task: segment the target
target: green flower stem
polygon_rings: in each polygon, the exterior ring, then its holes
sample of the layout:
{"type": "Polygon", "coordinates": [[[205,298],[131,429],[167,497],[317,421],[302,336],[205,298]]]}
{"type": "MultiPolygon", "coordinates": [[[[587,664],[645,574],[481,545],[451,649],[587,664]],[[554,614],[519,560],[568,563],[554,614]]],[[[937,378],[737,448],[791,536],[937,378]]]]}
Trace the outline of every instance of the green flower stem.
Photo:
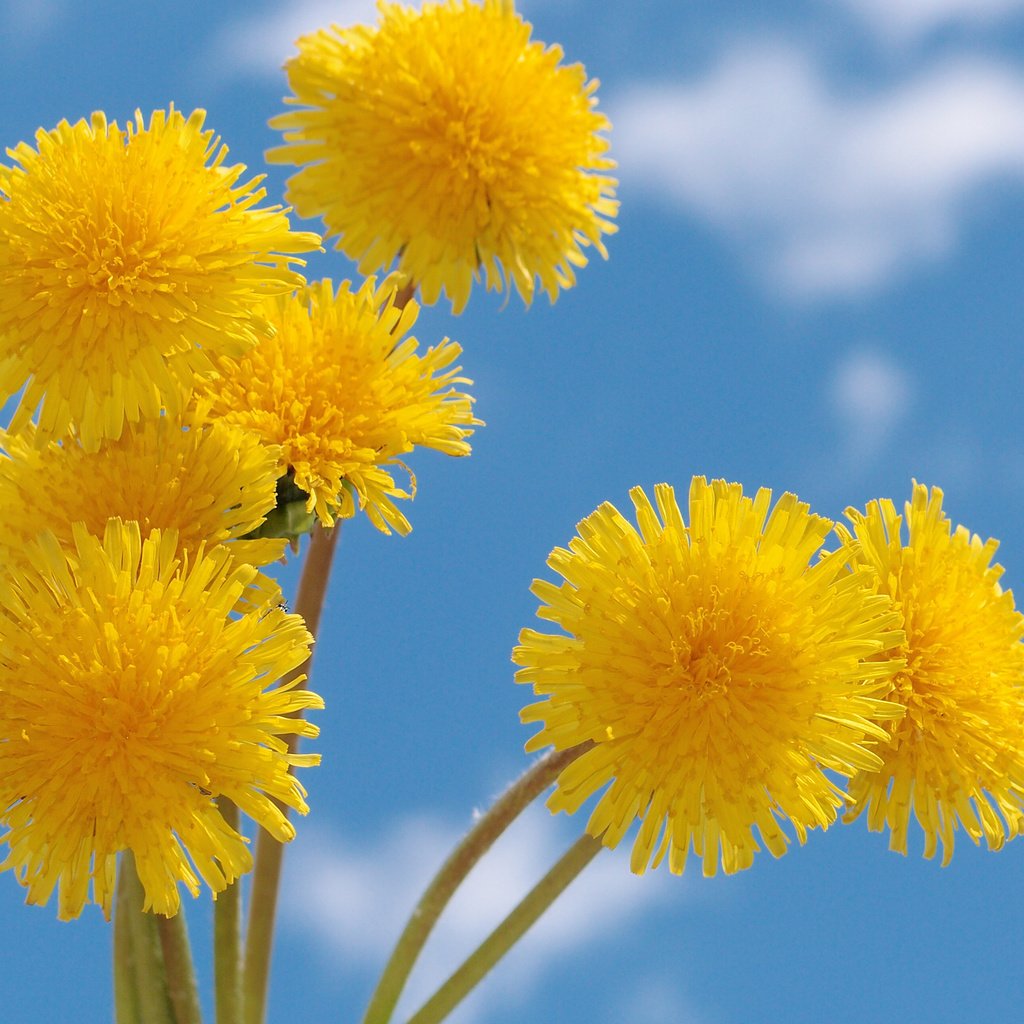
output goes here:
{"type": "Polygon", "coordinates": [[[115,1019],[118,1024],[176,1024],[168,992],[166,973],[156,915],[143,912],[144,894],[131,852],[126,850],[120,855],[115,898],[114,929],[114,967],[115,1019]]]}
{"type": "Polygon", "coordinates": [[[203,1024],[199,1003],[198,992],[183,907],[172,917],[165,917],[161,915],[149,915],[155,917],[166,970],[167,989],[176,1024],[203,1024]]]}
{"type": "Polygon", "coordinates": [[[385,967],[363,1019],[363,1024],[385,1024],[389,1021],[407,980],[428,937],[445,907],[473,867],[517,816],[553,783],[562,769],[589,747],[589,743],[562,751],[551,752],[534,764],[513,783],[478,820],[453,850],[420,898],[385,967]]]}
{"type": "MultiPolygon", "coordinates": [[[[283,856],[283,845],[261,829],[257,837],[242,980],[245,1024],[263,1024],[265,1019],[270,963],[283,856]]],[[[326,528],[318,523],[312,531],[293,610],[305,620],[306,627],[313,636],[317,636],[340,527],[326,528]]],[[[293,674],[309,673],[312,656],[293,674]]],[[[289,741],[289,749],[294,753],[299,739],[293,735],[289,741]]]]}
{"type": "MultiPolygon", "coordinates": [[[[214,905],[215,1007],[217,1024],[242,1024],[241,951],[241,884],[237,881],[225,889],[218,897],[214,905]]],[[[228,827],[238,830],[240,815],[237,806],[227,798],[221,797],[218,801],[220,811],[228,827]]]]}
{"type": "Polygon", "coordinates": [[[585,834],[573,845],[532,890],[408,1022],[408,1024],[435,1024],[445,1019],[539,918],[545,911],[603,848],[600,841],[585,834]]]}
{"type": "MultiPolygon", "coordinates": [[[[132,929],[132,916],[137,912],[132,903],[132,876],[135,872],[126,870],[125,858],[130,854],[123,854],[118,863],[114,911],[113,944],[114,992],[115,1016],[116,1024],[137,1024],[140,1020],[138,984],[132,929]]],[[[139,885],[136,877],[133,884],[139,885]]]]}

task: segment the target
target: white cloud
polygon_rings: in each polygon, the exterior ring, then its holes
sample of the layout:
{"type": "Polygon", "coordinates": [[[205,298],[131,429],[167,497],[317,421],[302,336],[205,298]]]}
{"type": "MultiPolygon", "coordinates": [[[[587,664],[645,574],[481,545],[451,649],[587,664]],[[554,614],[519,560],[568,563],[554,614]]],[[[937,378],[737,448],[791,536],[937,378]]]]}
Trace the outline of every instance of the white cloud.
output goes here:
{"type": "MultiPolygon", "coordinates": [[[[891,43],[902,44],[913,41],[934,31],[949,26],[964,27],[973,25],[988,26],[1004,18],[1024,11],[1024,0],[842,0],[845,4],[866,21],[875,33],[891,43]]],[[[826,0],[830,5],[834,0],[826,0]]]]}
{"type": "MultiPolygon", "coordinates": [[[[332,25],[344,27],[360,24],[376,24],[378,20],[376,0],[278,0],[278,6],[269,12],[248,15],[229,22],[219,34],[214,44],[214,62],[222,78],[243,76],[278,77],[285,60],[296,52],[294,44],[299,37],[332,25]]],[[[407,5],[419,6],[419,0],[403,0],[407,5]]]]}
{"type": "Polygon", "coordinates": [[[913,389],[908,375],[887,355],[866,350],[852,352],[844,356],[836,366],[829,390],[829,401],[841,427],[848,458],[853,462],[862,464],[879,452],[896,427],[907,415],[913,398],[913,389]]]}
{"type": "Polygon", "coordinates": [[[612,106],[614,141],[625,189],[636,182],[726,233],[761,273],[792,296],[852,294],[885,285],[911,265],[940,257],[952,247],[969,201],[986,185],[1001,179],[1024,180],[1024,74],[990,61],[961,59],[936,67],[908,82],[869,94],[833,91],[806,54],[787,46],[762,44],[734,48],[706,77],[692,82],[635,87],[612,106]]]}
{"type": "MultiPolygon", "coordinates": [[[[245,15],[228,22],[215,38],[209,63],[216,68],[220,80],[241,77],[279,77],[284,61],[295,52],[294,42],[300,37],[333,24],[344,27],[360,24],[376,24],[378,20],[377,0],[278,0],[278,6],[266,12],[245,15]]],[[[520,12],[547,6],[552,0],[529,0],[516,6],[520,12]]],[[[401,0],[405,6],[419,7],[422,0],[401,0]]],[[[567,5],[578,0],[557,0],[557,4],[567,5]]],[[[44,4],[53,4],[59,0],[37,0],[44,4]]]]}
{"type": "Polygon", "coordinates": [[[284,61],[296,52],[294,44],[299,37],[333,24],[343,26],[377,22],[376,0],[282,0],[277,8],[267,13],[245,16],[227,24],[215,42],[216,62],[222,76],[231,77],[242,75],[279,76],[284,61]]]}
{"type": "Polygon", "coordinates": [[[615,999],[608,1008],[606,1016],[601,1017],[602,1024],[621,1024],[624,1020],[634,1024],[704,1024],[708,1018],[693,1008],[690,1000],[681,994],[674,980],[649,974],[635,978],[632,984],[615,999]]]}
{"type": "Polygon", "coordinates": [[[25,44],[40,38],[59,23],[66,12],[65,3],[61,0],[5,0],[0,0],[0,35],[9,46],[13,43],[25,44]]]}
{"type": "MultiPolygon", "coordinates": [[[[459,836],[460,830],[431,817],[403,819],[375,844],[358,848],[348,841],[304,833],[303,842],[290,859],[287,896],[283,902],[291,926],[311,931],[332,951],[332,970],[338,961],[378,973],[418,896],[459,836]]],[[[524,1000],[547,968],[557,970],[559,952],[599,940],[612,941],[616,933],[651,909],[669,907],[682,896],[689,883],[659,870],[641,878],[630,874],[626,849],[600,853],[476,992],[451,1019],[454,1024],[485,1020],[487,1007],[498,1002],[505,1006],[524,1000]]],[[[570,824],[538,807],[529,809],[477,865],[447,909],[425,949],[401,1006],[411,1012],[441,983],[547,871],[577,835],[582,818],[570,824]]]]}

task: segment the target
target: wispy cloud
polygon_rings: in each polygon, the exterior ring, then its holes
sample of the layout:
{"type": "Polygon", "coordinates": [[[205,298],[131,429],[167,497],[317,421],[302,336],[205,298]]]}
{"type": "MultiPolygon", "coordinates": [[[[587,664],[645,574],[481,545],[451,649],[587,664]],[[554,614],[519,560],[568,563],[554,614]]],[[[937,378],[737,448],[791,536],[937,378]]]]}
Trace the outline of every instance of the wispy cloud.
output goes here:
{"type": "MultiPolygon", "coordinates": [[[[418,895],[460,834],[460,830],[434,817],[403,819],[376,842],[363,846],[321,834],[311,842],[308,829],[288,874],[290,890],[284,902],[291,926],[311,931],[344,962],[363,970],[379,971],[418,895]]],[[[507,1008],[526,999],[549,967],[557,967],[557,951],[614,939],[616,932],[655,908],[672,907],[687,889],[686,881],[657,871],[641,878],[631,875],[625,850],[600,854],[535,926],[484,985],[483,1000],[470,998],[452,1022],[485,1021],[487,1007],[499,1001],[507,1008]]],[[[402,1005],[410,1011],[432,992],[545,873],[579,833],[565,822],[538,808],[525,813],[472,872],[446,912],[427,947],[402,1005]]]]}
{"type": "Polygon", "coordinates": [[[970,201],[986,183],[1024,179],[1024,76],[1016,69],[983,59],[952,60],[904,83],[867,93],[834,89],[804,51],[783,45],[758,44],[733,48],[704,79],[635,87],[611,106],[624,189],[632,182],[724,232],[768,281],[794,298],[856,293],[884,286],[915,263],[939,258],[953,246],[970,201]]]}
{"type": "Polygon", "coordinates": [[[626,1021],[636,1024],[706,1024],[708,1018],[694,1009],[689,1000],[681,994],[677,986],[672,980],[655,975],[641,976],[610,1005],[606,1016],[600,1018],[602,1024],[621,1024],[626,1021]]]}
{"type": "Polygon", "coordinates": [[[62,0],[0,0],[0,37],[9,49],[34,42],[45,35],[61,21],[66,11],[66,3],[62,0]]]}
{"type": "Polygon", "coordinates": [[[244,15],[226,24],[215,40],[216,65],[224,78],[251,76],[262,77],[277,77],[285,60],[295,52],[294,42],[300,37],[333,24],[344,26],[377,22],[376,0],[296,0],[296,2],[281,2],[277,8],[265,13],[244,15]]]}
{"type": "Polygon", "coordinates": [[[848,353],[837,363],[828,391],[828,399],[839,425],[849,462],[862,466],[879,453],[897,425],[907,416],[912,404],[913,390],[909,375],[889,356],[875,351],[861,350],[848,353]]]}
{"type": "MultiPolygon", "coordinates": [[[[343,27],[360,24],[376,24],[378,20],[377,0],[278,0],[278,6],[268,11],[248,14],[229,20],[214,39],[207,67],[215,67],[220,80],[240,78],[280,77],[281,68],[286,59],[295,52],[294,42],[300,37],[333,24],[343,27]]],[[[517,9],[527,14],[551,5],[553,0],[526,0],[517,4],[517,9]]],[[[575,5],[579,0],[554,0],[560,7],[575,5]]],[[[419,7],[422,0],[401,0],[405,6],[419,7]]],[[[44,5],[57,3],[63,0],[38,0],[44,5]]],[[[9,0],[12,10],[17,0],[9,0]]]]}
{"type": "MultiPolygon", "coordinates": [[[[987,27],[1009,16],[1024,13],[1024,0],[898,0],[843,0],[846,6],[863,19],[878,36],[891,43],[904,44],[914,41],[937,30],[951,26],[961,28],[973,25],[987,27]]],[[[831,5],[834,0],[824,0],[831,5]]]]}

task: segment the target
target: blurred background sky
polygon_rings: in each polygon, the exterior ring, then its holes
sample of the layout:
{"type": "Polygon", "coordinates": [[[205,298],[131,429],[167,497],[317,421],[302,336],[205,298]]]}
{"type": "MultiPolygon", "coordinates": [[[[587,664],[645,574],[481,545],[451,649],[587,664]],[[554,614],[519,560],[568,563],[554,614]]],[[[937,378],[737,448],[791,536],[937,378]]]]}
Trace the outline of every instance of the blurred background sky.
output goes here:
{"type": "MultiPolygon", "coordinates": [[[[313,677],[329,708],[318,716],[323,767],[303,773],[313,810],[288,853],[270,1020],[319,1024],[354,1022],[416,894],[473,815],[527,765],[517,713],[531,695],[513,685],[509,651],[537,607],[527,589],[548,556],[603,499],[627,509],[629,487],[671,481],[684,494],[694,472],[796,493],[824,516],[884,495],[903,503],[913,478],[943,487],[952,519],[998,539],[1008,587],[1024,580],[1024,457],[1019,403],[1024,219],[1024,1],[1013,0],[831,0],[609,3],[602,0],[522,0],[537,39],[559,44],[601,81],[600,106],[612,117],[622,208],[609,262],[595,261],[554,307],[477,292],[457,320],[442,306],[423,312],[415,333],[427,345],[448,334],[460,341],[482,419],[471,459],[413,456],[421,492],[407,511],[415,529],[408,539],[381,537],[363,520],[345,524],[313,677]]],[[[860,822],[818,834],[777,861],[762,853],[751,870],[731,877],[630,876],[625,856],[604,853],[452,1020],[464,1024],[730,1024],[1019,1019],[1023,976],[1024,840],[993,855],[962,840],[948,869],[922,859],[920,833],[904,859],[860,822]]],[[[286,87],[280,65],[301,32],[375,17],[370,0],[151,3],[0,0],[0,140],[6,147],[99,108],[122,123],[136,109],[203,107],[235,159],[259,170],[286,87]]],[[[6,1022],[111,1020],[110,931],[94,907],[76,923],[58,924],[55,907],[26,908],[15,878],[0,874],[0,1019],[6,1022]]],[[[478,870],[431,943],[404,1008],[411,1012],[580,832],[585,819],[555,819],[539,808],[525,817],[478,870]]],[[[210,926],[208,895],[186,907],[202,959],[210,926]]],[[[352,265],[331,251],[312,261],[309,276],[349,277],[352,265]]],[[[279,202],[287,169],[271,169],[269,195],[279,202]]]]}

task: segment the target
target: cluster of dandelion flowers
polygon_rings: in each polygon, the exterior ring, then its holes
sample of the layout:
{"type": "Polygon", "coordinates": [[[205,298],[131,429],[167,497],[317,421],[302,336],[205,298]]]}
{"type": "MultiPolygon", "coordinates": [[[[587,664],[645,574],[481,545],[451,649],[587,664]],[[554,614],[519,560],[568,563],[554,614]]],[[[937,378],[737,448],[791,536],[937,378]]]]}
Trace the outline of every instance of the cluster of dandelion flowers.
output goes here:
{"type": "Polygon", "coordinates": [[[236,560],[263,567],[284,555],[285,540],[241,539],[258,527],[275,505],[279,452],[242,428],[219,422],[201,426],[167,415],[127,427],[118,440],[104,440],[96,451],[87,451],[74,439],[37,446],[30,430],[23,435],[0,435],[7,457],[0,456],[0,507],[5,510],[4,530],[0,534],[0,557],[6,565],[23,561],[22,548],[44,528],[66,546],[72,542],[74,522],[82,522],[91,534],[103,536],[108,518],[139,522],[144,537],[153,529],[176,530],[180,553],[229,542],[236,560]]]}
{"type": "Polygon", "coordinates": [[[301,167],[289,181],[286,197],[302,217],[322,216],[328,233],[365,274],[388,268],[397,256],[399,270],[420,287],[425,302],[433,304],[444,290],[460,313],[482,267],[488,288],[504,289],[507,277],[529,303],[538,282],[551,299],[575,282],[574,268],[585,265],[588,245],[606,257],[602,234],[613,232],[617,205],[606,136],[610,123],[596,108],[596,81],[588,82],[582,65],[561,65],[562,50],[531,40],[531,27],[515,11],[510,0],[447,0],[414,8],[381,1],[377,27],[327,28],[298,40],[299,54],[285,64],[296,110],[275,117],[270,125],[284,132],[285,145],[266,154],[268,161],[301,167]]]}
{"type": "Polygon", "coordinates": [[[379,530],[407,533],[411,527],[394,502],[411,496],[394,479],[393,468],[405,469],[399,458],[419,446],[458,456],[470,454],[468,439],[473,430],[472,397],[456,388],[469,382],[453,364],[462,349],[448,339],[420,354],[416,338],[406,336],[419,314],[415,301],[397,309],[394,279],[379,285],[370,277],[356,292],[344,281],[335,292],[331,280],[320,281],[297,294],[268,301],[261,312],[275,327],[274,334],[237,361],[220,360],[219,373],[200,391],[199,406],[205,415],[239,425],[281,449],[280,471],[292,470],[295,485],[308,494],[308,508],[331,526],[336,516],[349,517],[362,507],[379,530]]]}
{"type": "Polygon", "coordinates": [[[316,736],[317,728],[290,715],[323,704],[319,697],[282,678],[306,660],[310,638],[300,617],[275,606],[239,616],[230,614],[257,570],[233,562],[223,547],[179,562],[175,534],[155,532],[143,540],[137,525],[112,520],[101,540],[77,527],[73,551],[66,553],[52,535],[44,535],[31,547],[31,569],[12,569],[0,584],[0,814],[8,854],[1,867],[13,870],[33,903],[45,903],[57,888],[61,918],[77,917],[90,897],[109,914],[117,853],[133,852],[148,909],[171,916],[179,907],[178,882],[196,895],[202,879],[216,893],[252,866],[246,840],[224,821],[214,801],[224,795],[282,842],[295,834],[275,800],[305,814],[305,792],[288,768],[317,764],[319,756],[288,753],[287,735],[316,736]]]}
{"type": "Polygon", "coordinates": [[[879,592],[889,597],[900,615],[905,637],[900,653],[906,665],[896,674],[891,699],[905,707],[906,715],[892,724],[888,741],[877,749],[883,763],[876,770],[860,772],[850,780],[851,820],[864,813],[871,830],[891,829],[891,848],[906,854],[910,815],[914,815],[925,833],[925,857],[933,857],[941,840],[944,864],[952,857],[955,831],[961,826],[976,845],[982,838],[994,850],[1021,830],[1024,789],[1024,618],[1015,608],[1013,594],[1000,587],[1001,566],[991,564],[998,542],[973,536],[961,525],[954,530],[942,507],[942,491],[915,483],[903,518],[890,500],[869,502],[864,512],[847,509],[851,527],[836,526],[855,568],[867,567],[874,574],[879,592]]]}
{"type": "Polygon", "coordinates": [[[0,167],[0,275],[5,283],[0,304],[0,392],[7,398],[26,385],[10,428],[19,431],[40,404],[39,437],[60,437],[74,424],[86,449],[94,449],[103,437],[118,438],[125,423],[180,409],[196,372],[208,370],[210,354],[240,354],[266,331],[252,307],[261,296],[292,290],[302,283],[296,254],[318,248],[319,236],[292,231],[282,207],[259,207],[261,177],[246,179],[244,165],[225,165],[226,149],[204,126],[203,110],[185,117],[173,108],[154,112],[146,124],[140,111],[123,129],[102,114],[36,134],[36,149],[25,142],[8,151],[15,164],[0,167]]]}
{"type": "Polygon", "coordinates": [[[740,485],[696,477],[690,486],[688,527],[668,484],[655,487],[656,510],[640,487],[631,491],[639,531],[608,503],[582,521],[568,549],[555,548],[547,563],[565,582],[535,581],[533,591],[543,604],[537,614],[565,632],[551,635],[525,628],[514,652],[518,682],[531,683],[542,700],[523,709],[522,720],[543,725],[526,749],[593,744],[561,772],[548,807],[573,812],[605,785],[586,830],[614,847],[638,817],[642,819],[632,852],[632,870],[641,872],[667,855],[671,871],[682,873],[691,845],[706,874],[749,867],[761,841],[777,857],[789,842],[779,823],[788,818],[802,843],[808,829],[832,824],[844,797],[822,768],[846,775],[881,763],[870,747],[887,735],[881,724],[902,710],[885,699],[896,664],[886,654],[901,641],[888,600],[872,593],[863,573],[846,573],[842,553],[827,554],[810,564],[833,525],[787,493],[771,508],[771,491],[744,496],[740,485]]]}

